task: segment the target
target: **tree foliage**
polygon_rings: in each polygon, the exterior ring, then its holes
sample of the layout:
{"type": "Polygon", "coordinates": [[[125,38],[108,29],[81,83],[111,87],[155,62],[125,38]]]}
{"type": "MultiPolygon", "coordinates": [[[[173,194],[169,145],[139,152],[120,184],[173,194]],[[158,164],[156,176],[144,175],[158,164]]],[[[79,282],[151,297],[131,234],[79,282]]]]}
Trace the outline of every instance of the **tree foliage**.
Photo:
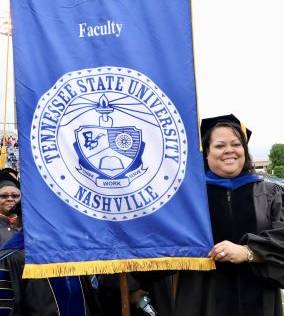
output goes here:
{"type": "Polygon", "coordinates": [[[270,164],[267,169],[269,173],[271,173],[280,178],[284,178],[284,144],[275,144],[271,147],[269,156],[270,162],[270,164]]]}
{"type": "Polygon", "coordinates": [[[274,171],[274,176],[275,176],[279,178],[284,178],[284,166],[275,166],[274,171]]]}

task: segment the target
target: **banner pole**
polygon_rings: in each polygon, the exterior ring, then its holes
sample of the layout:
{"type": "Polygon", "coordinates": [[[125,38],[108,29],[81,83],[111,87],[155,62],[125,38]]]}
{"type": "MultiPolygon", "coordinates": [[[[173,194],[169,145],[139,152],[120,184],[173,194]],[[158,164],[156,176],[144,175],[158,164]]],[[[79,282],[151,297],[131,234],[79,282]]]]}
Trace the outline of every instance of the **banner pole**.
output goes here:
{"type": "Polygon", "coordinates": [[[7,42],[6,59],[6,66],[5,75],[5,79],[4,104],[4,108],[3,127],[3,137],[7,136],[6,135],[6,124],[7,108],[8,90],[9,69],[9,60],[10,42],[10,35],[8,32],[7,37],[7,42]]]}
{"type": "Polygon", "coordinates": [[[128,291],[127,274],[125,273],[120,273],[119,275],[119,279],[121,296],[121,300],[122,316],[131,316],[130,311],[129,295],[128,291]]]}
{"type": "Polygon", "coordinates": [[[198,87],[197,73],[196,60],[197,60],[196,56],[195,51],[196,44],[194,36],[195,20],[193,10],[194,5],[193,4],[194,0],[189,0],[190,9],[190,13],[192,30],[192,48],[194,71],[195,84],[196,102],[196,109],[198,126],[197,126],[199,141],[200,152],[202,152],[203,151],[202,144],[200,129],[200,116],[198,98],[198,91],[197,87],[198,87]]]}
{"type": "Polygon", "coordinates": [[[175,301],[176,297],[177,290],[179,278],[179,271],[177,271],[172,277],[172,293],[174,301],[175,301]]]}
{"type": "Polygon", "coordinates": [[[8,90],[9,70],[9,64],[10,44],[10,40],[11,30],[9,29],[10,17],[10,13],[9,15],[9,19],[7,23],[8,24],[8,28],[7,33],[2,33],[7,36],[6,60],[5,65],[5,75],[4,80],[5,80],[4,101],[4,105],[3,126],[3,142],[1,147],[0,164],[0,169],[4,168],[6,163],[7,158],[6,143],[5,141],[6,137],[6,126],[7,110],[8,90]]]}

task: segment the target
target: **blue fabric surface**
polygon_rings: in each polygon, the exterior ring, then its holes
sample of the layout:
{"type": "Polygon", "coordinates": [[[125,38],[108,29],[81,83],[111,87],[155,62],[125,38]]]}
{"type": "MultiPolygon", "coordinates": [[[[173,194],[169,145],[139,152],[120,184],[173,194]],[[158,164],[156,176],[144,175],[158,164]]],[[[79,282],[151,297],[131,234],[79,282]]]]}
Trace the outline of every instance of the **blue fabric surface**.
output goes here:
{"type": "Polygon", "coordinates": [[[20,250],[24,249],[24,234],[22,230],[17,232],[16,232],[11,238],[1,245],[1,246],[0,250],[4,250],[13,249],[20,250]]]}
{"type": "Polygon", "coordinates": [[[238,176],[233,178],[224,178],[217,175],[210,171],[207,171],[206,176],[206,180],[207,184],[215,185],[218,186],[226,188],[230,190],[235,190],[246,184],[262,181],[259,177],[253,174],[249,173],[242,173],[238,176]]]}
{"type": "Polygon", "coordinates": [[[61,277],[59,278],[50,278],[49,280],[51,285],[60,311],[60,315],[65,316],[76,316],[80,315],[81,316],[86,315],[85,302],[82,288],[79,277],[61,277]]]}
{"type": "Polygon", "coordinates": [[[13,38],[18,120],[19,126],[22,202],[25,230],[26,263],[73,262],[106,259],[177,257],[206,257],[212,246],[212,240],[202,156],[199,144],[192,42],[190,2],[186,0],[179,1],[161,0],[126,1],[60,0],[48,2],[44,0],[12,0],[13,38]]]}

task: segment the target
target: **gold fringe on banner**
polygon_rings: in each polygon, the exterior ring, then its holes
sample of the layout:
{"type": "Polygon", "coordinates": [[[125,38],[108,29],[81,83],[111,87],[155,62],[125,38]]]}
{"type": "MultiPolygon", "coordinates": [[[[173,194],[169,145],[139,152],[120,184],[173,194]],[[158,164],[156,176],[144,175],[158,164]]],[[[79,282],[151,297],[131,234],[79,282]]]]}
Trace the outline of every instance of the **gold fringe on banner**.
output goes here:
{"type": "Polygon", "coordinates": [[[106,274],[139,271],[174,270],[189,270],[206,271],[215,269],[215,264],[213,260],[208,258],[178,257],[165,257],[161,258],[135,259],[109,260],[104,260],[80,262],[51,263],[49,264],[26,264],[24,269],[23,278],[45,278],[50,277],[73,276],[83,275],[106,274]]]}

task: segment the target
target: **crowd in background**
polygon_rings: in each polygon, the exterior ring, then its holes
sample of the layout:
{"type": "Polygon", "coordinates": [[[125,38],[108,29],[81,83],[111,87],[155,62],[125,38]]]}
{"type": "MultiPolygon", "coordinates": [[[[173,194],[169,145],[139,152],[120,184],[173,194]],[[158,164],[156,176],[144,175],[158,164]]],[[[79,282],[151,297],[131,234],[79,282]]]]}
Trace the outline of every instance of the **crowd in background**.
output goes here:
{"type": "Polygon", "coordinates": [[[6,167],[11,168],[17,170],[19,170],[19,148],[18,139],[16,135],[6,135],[5,138],[5,140],[3,136],[1,138],[1,143],[0,141],[1,148],[4,144],[6,146],[7,156],[6,167]]]}

